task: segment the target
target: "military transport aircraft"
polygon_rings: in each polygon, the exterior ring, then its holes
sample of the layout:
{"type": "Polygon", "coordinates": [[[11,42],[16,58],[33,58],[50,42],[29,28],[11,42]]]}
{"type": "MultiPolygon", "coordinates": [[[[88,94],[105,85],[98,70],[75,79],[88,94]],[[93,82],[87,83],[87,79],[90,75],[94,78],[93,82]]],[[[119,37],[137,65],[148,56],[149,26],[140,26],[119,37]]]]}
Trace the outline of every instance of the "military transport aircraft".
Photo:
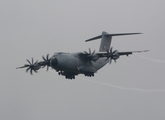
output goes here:
{"type": "Polygon", "coordinates": [[[31,76],[33,73],[33,71],[37,73],[37,71],[41,68],[45,68],[43,67],[47,66],[47,71],[49,67],[50,67],[58,72],[59,75],[65,76],[66,79],[75,79],[75,76],[79,74],[84,74],[84,75],[89,77],[94,76],[94,72],[95,73],[109,62],[110,63],[111,63],[113,59],[116,63],[116,60],[121,56],[125,55],[127,56],[134,53],[139,52],[146,52],[149,50],[137,51],[119,52],[118,50],[114,50],[114,52],[112,47],[110,47],[113,35],[114,36],[129,35],[138,34],[142,34],[140,33],[128,33],[114,34],[110,34],[106,32],[104,32],[103,30],[102,35],[97,36],[90,39],[86,40],[86,42],[102,38],[101,42],[99,52],[96,53],[95,51],[91,52],[91,50],[89,47],[89,52],[84,51],[84,52],[69,53],[61,52],[54,53],[54,55],[53,56],[49,58],[49,54],[48,53],[46,57],[42,56],[43,60],[44,61],[37,62],[39,61],[34,62],[33,57],[31,62],[27,59],[28,64],[23,65],[25,66],[19,67],[16,69],[23,68],[27,68],[26,71],[27,73],[30,69],[31,76]]]}

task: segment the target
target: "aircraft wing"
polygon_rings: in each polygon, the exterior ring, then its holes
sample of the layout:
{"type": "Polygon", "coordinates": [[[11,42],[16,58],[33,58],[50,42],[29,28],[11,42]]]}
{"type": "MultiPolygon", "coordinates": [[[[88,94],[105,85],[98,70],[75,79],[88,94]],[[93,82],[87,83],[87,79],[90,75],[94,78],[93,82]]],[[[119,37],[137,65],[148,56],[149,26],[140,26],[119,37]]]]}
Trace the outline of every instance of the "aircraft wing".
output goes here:
{"type": "MultiPolygon", "coordinates": [[[[91,61],[95,61],[94,62],[98,60],[99,58],[103,58],[103,57],[108,59],[106,60],[110,59],[110,64],[112,60],[113,59],[116,63],[116,61],[120,56],[124,56],[124,55],[128,56],[134,53],[147,52],[150,50],[136,51],[121,52],[119,52],[116,50],[112,52],[112,48],[110,51],[109,53],[109,51],[100,53],[95,53],[95,51],[91,53],[91,51],[89,48],[89,53],[85,52],[83,54],[83,52],[78,54],[81,59],[82,60],[86,63],[88,64],[92,64],[91,61]]],[[[79,68],[80,70],[84,70],[83,71],[88,69],[89,70],[89,68],[79,68]]],[[[90,71],[93,71],[92,68],[90,71]]]]}
{"type": "MultiPolygon", "coordinates": [[[[118,52],[116,53],[120,56],[124,55],[128,56],[134,53],[147,52],[150,50],[144,50],[142,51],[134,51],[122,52],[118,52]]],[[[108,53],[97,53],[98,57],[101,57],[99,58],[104,57],[111,57],[111,54],[107,52],[108,53]]]]}
{"type": "Polygon", "coordinates": [[[144,50],[142,51],[137,51],[125,52],[118,52],[119,55],[127,55],[127,56],[134,53],[147,52],[150,50],[144,50]]]}

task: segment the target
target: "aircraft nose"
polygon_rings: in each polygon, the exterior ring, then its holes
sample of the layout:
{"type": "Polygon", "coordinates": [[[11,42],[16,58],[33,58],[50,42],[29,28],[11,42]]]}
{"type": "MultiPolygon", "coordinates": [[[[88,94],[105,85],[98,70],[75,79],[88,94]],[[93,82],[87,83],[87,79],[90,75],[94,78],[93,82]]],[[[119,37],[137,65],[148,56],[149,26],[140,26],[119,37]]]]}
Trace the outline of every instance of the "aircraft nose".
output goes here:
{"type": "Polygon", "coordinates": [[[52,66],[57,66],[58,62],[57,58],[53,58],[51,61],[51,66],[54,67],[52,66]]]}

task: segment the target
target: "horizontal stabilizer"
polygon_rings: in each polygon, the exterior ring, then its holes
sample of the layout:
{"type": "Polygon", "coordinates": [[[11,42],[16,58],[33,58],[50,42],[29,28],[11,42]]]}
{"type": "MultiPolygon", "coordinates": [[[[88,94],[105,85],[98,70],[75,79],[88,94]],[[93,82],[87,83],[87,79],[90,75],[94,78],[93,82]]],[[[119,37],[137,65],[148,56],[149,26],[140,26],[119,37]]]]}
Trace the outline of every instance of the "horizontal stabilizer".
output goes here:
{"type": "MultiPolygon", "coordinates": [[[[114,36],[118,36],[129,35],[139,34],[143,34],[141,33],[120,33],[118,34],[104,34],[104,36],[112,36],[110,37],[114,36]]],[[[102,38],[102,35],[100,35],[95,37],[94,37],[87,40],[84,41],[86,42],[98,39],[102,38]]]]}
{"type": "Polygon", "coordinates": [[[84,42],[86,42],[98,39],[102,38],[102,35],[100,35],[89,39],[84,42]]]}

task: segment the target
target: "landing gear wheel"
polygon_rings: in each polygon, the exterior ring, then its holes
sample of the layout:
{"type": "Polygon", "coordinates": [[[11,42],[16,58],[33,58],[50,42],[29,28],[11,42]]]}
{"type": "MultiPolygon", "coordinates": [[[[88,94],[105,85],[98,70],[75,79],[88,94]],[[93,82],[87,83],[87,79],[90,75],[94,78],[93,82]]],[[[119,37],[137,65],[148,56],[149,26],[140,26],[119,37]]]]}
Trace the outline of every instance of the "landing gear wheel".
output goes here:
{"type": "Polygon", "coordinates": [[[75,79],[75,76],[73,75],[66,75],[65,78],[68,79],[72,79],[70,80],[75,79]]]}
{"type": "Polygon", "coordinates": [[[83,75],[90,77],[94,77],[94,73],[90,72],[88,72],[83,75]]]}

